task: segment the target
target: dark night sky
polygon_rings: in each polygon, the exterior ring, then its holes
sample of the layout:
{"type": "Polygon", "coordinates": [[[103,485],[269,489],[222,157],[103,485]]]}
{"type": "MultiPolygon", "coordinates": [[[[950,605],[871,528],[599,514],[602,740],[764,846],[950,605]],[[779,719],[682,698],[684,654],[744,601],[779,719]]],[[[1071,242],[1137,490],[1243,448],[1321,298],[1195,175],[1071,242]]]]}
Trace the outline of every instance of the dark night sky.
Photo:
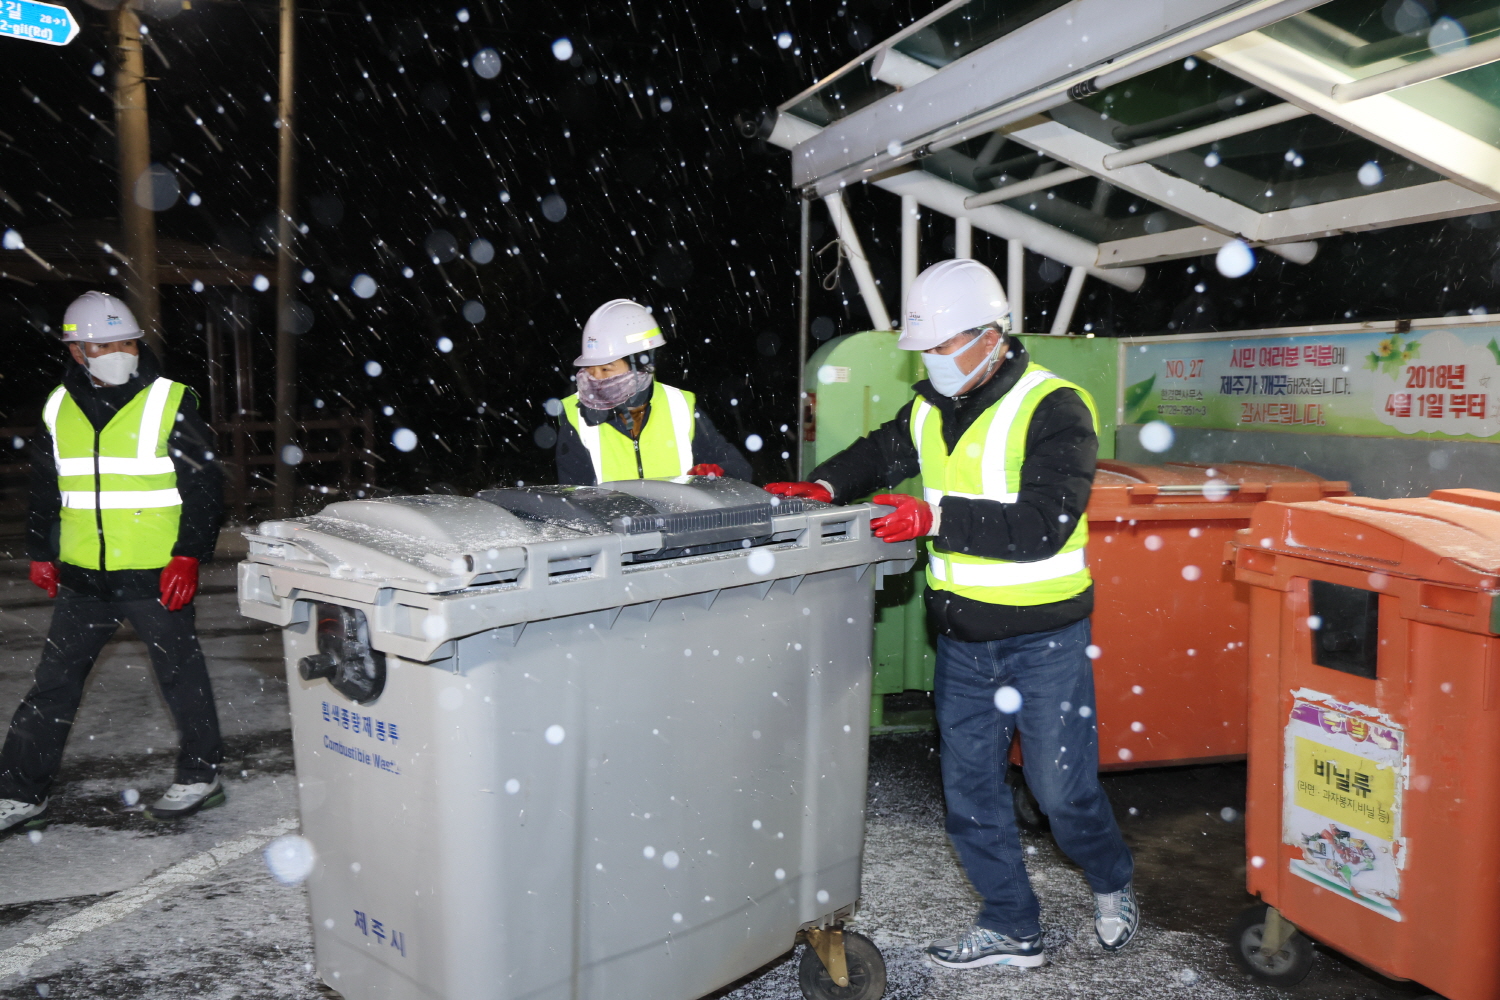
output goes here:
{"type": "MultiPolygon", "coordinates": [[[[303,10],[300,33],[300,204],[309,231],[298,251],[316,279],[299,289],[315,320],[301,339],[301,399],[333,409],[393,408],[377,418],[379,441],[405,425],[422,440],[410,454],[382,445],[382,483],[420,490],[439,480],[465,490],[500,481],[551,479],[543,402],[567,393],[581,321],[603,300],[625,295],[654,305],[669,335],[663,377],[699,393],[709,414],[733,441],[758,433],[768,443],[754,458],[761,478],[786,478],[784,423],[794,422],[796,207],[788,188],[787,153],[742,139],[732,125],[736,111],[778,103],[935,6],[906,0],[732,0],[562,8],[483,0],[440,4],[327,2],[303,10]],[[499,75],[483,80],[464,62],[487,46],[500,54],[499,75]],[[494,261],[477,265],[460,253],[481,237],[495,247],[494,261]],[[350,292],[354,275],[369,274],[379,290],[366,300],[350,292]],[[556,222],[543,213],[552,194],[567,208],[556,222]],[[553,41],[568,38],[573,59],[556,59],[553,41]],[[481,322],[464,319],[465,302],[484,305],[481,322]],[[789,51],[774,42],[784,29],[797,39],[789,51]]],[[[1318,260],[1304,268],[1268,255],[1247,279],[1224,280],[1201,260],[1156,265],[1135,294],[1090,281],[1076,322],[1105,335],[1238,328],[1492,310],[1497,229],[1486,216],[1326,240],[1318,260]]],[[[161,233],[266,256],[275,197],[276,5],[195,0],[194,8],[167,20],[149,18],[153,158],[177,172],[185,199],[158,216],[161,233]]],[[[106,41],[106,14],[72,2],[85,30],[64,50],[1,38],[0,91],[11,103],[0,131],[0,186],[25,212],[0,199],[0,225],[20,229],[117,215],[113,138],[90,115],[112,126],[106,41]]],[[[55,324],[79,287],[0,281],[0,325],[12,344],[0,391],[0,426],[29,424],[60,369],[61,354],[40,325],[55,324]]],[[[207,296],[173,287],[163,294],[170,373],[204,389],[202,322],[207,296]]],[[[897,200],[880,191],[852,190],[850,203],[893,308],[898,232],[897,200]]],[[[1061,293],[1060,270],[1031,255],[1028,314],[1035,329],[1061,293]]],[[[869,324],[850,282],[812,304],[842,334],[869,324]]],[[[270,394],[272,293],[251,293],[260,331],[258,388],[270,394]]],[[[952,223],[928,219],[924,262],[942,258],[952,223]]],[[[976,255],[1003,268],[1003,246],[976,233],[976,255]]],[[[828,240],[821,208],[814,210],[816,245],[828,240]]]]}

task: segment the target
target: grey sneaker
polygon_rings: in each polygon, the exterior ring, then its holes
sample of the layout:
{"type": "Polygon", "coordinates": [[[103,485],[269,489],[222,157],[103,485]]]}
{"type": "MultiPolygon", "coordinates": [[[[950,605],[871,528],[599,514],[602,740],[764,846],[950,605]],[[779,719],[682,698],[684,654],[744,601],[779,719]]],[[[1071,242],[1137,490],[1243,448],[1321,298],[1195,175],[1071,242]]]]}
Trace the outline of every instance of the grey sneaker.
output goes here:
{"type": "Polygon", "coordinates": [[[187,784],[173,783],[164,795],[146,810],[147,815],[156,820],[174,820],[188,817],[202,809],[222,805],[226,798],[220,779],[216,776],[212,782],[187,784]]]}
{"type": "Polygon", "coordinates": [[[1015,938],[981,927],[976,924],[956,940],[935,941],[924,952],[933,963],[946,968],[963,969],[992,965],[1003,965],[1023,967],[1037,967],[1046,964],[1041,933],[1025,938],[1015,938]]]}
{"type": "Polygon", "coordinates": [[[1126,946],[1133,938],[1139,926],[1140,910],[1132,884],[1114,893],[1095,894],[1096,907],[1095,920],[1096,934],[1105,951],[1116,951],[1126,946]]]}
{"type": "Polygon", "coordinates": [[[40,818],[47,808],[48,800],[44,799],[39,805],[11,799],[0,799],[0,833],[22,828],[32,829],[44,826],[46,821],[40,818]]]}

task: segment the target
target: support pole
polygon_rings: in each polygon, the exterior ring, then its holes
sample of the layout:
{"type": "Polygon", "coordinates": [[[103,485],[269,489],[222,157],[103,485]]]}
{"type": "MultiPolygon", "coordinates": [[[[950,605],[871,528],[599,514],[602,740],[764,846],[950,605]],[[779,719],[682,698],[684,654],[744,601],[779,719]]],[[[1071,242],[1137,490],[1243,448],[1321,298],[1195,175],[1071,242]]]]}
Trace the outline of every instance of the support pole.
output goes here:
{"type": "Polygon", "coordinates": [[[1066,184],[1090,176],[1087,172],[1073,168],[1065,168],[1051,171],[1029,179],[1006,184],[994,190],[966,197],[963,204],[966,209],[1010,200],[1066,184]]]}
{"type": "Polygon", "coordinates": [[[226,413],[225,397],[226,387],[225,367],[223,363],[223,346],[219,310],[215,307],[208,310],[204,322],[204,329],[208,379],[209,383],[209,423],[216,430],[221,430],[224,424],[226,413]]]}
{"type": "Polygon", "coordinates": [[[1008,269],[1006,290],[1011,310],[1012,331],[1016,333],[1024,333],[1025,311],[1025,246],[1018,240],[1007,240],[1007,263],[1008,269]]]}
{"type": "Polygon", "coordinates": [[[161,357],[163,350],[158,287],[155,220],[151,204],[151,181],[146,176],[151,162],[146,82],[140,19],[135,11],[122,4],[115,14],[115,109],[123,250],[128,262],[124,276],[127,301],[150,347],[161,357]]]}
{"type": "Polygon", "coordinates": [[[290,517],[296,484],[296,466],[287,462],[289,446],[294,444],[297,408],[296,378],[297,370],[296,346],[291,309],[295,285],[294,270],[295,151],[294,110],[295,30],[296,0],[281,0],[280,43],[279,152],[277,241],[276,334],[276,359],[275,466],[274,505],[277,517],[290,517]]]}
{"type": "Polygon", "coordinates": [[[920,207],[915,197],[903,195],[901,201],[901,299],[898,305],[898,314],[904,317],[905,306],[910,289],[920,271],[920,207]]]}
{"type": "Polygon", "coordinates": [[[1080,296],[1084,281],[1087,277],[1087,269],[1075,266],[1070,271],[1051,331],[1054,336],[1066,335],[1072,322],[1080,296]]]}
{"type": "Polygon", "coordinates": [[[860,241],[840,191],[823,197],[837,234],[847,248],[850,267],[854,273],[859,290],[872,322],[872,330],[892,330],[891,323],[860,241]]]}
{"type": "Polygon", "coordinates": [[[973,227],[969,219],[960,217],[955,220],[955,258],[973,258],[973,227]]]}
{"type": "Polygon", "coordinates": [[[798,348],[796,357],[797,405],[797,429],[795,479],[802,480],[805,469],[806,422],[808,414],[808,400],[805,374],[809,336],[811,280],[811,265],[810,252],[811,198],[799,191],[800,211],[799,282],[798,315],[798,348]]]}

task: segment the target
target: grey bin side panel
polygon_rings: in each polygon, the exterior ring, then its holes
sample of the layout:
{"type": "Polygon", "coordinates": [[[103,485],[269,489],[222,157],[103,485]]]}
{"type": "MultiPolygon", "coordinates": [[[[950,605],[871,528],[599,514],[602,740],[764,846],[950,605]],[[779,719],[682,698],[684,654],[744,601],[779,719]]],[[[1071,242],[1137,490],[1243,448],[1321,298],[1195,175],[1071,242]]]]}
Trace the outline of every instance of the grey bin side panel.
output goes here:
{"type": "Polygon", "coordinates": [[[696,998],[785,953],[799,927],[850,905],[857,899],[863,830],[873,596],[870,574],[845,566],[773,584],[726,589],[711,604],[695,593],[622,612],[608,630],[592,612],[530,623],[517,640],[507,631],[480,633],[455,642],[453,659],[431,667],[391,658],[386,692],[371,706],[352,706],[323,682],[301,682],[294,662],[313,648],[306,623],[285,630],[304,829],[324,859],[308,884],[321,975],[349,998],[424,996],[696,998]],[[396,744],[355,735],[322,715],[325,701],[400,727],[396,744]],[[409,935],[406,958],[352,927],[355,909],[409,935]],[[395,773],[327,749],[323,737],[394,761],[395,773]]]}
{"type": "Polygon", "coordinates": [[[1174,428],[1174,443],[1166,453],[1152,453],[1140,446],[1140,425],[1123,425],[1117,432],[1116,457],[1123,461],[1153,464],[1170,461],[1209,463],[1237,460],[1292,465],[1332,480],[1348,480],[1355,495],[1379,498],[1424,496],[1436,489],[1465,487],[1489,490],[1500,489],[1500,447],[1493,443],[1427,439],[1345,436],[1244,430],[1174,428]]]}
{"type": "MultiPolygon", "coordinates": [[[[339,517],[264,524],[239,572],[241,610],[283,628],[303,826],[320,859],[308,885],[320,977],[350,999],[478,996],[518,999],[638,996],[694,1000],[785,952],[800,927],[826,919],[857,901],[863,832],[873,591],[883,574],[909,568],[914,546],[885,544],[869,535],[870,507],[817,507],[775,518],[777,545],[627,565],[621,535],[562,532],[473,558],[473,571],[421,581],[369,573],[390,547],[404,569],[426,559],[420,538],[390,541],[339,517]],[[354,705],[323,681],[303,682],[296,664],[316,648],[310,612],[318,600],[358,609],[369,618],[373,646],[387,653],[387,687],[370,705],[354,705]],[[486,584],[484,574],[503,562],[520,570],[507,581],[486,584]]],[[[401,512],[405,519],[447,516],[442,504],[401,512]]]]}
{"type": "Polygon", "coordinates": [[[415,590],[329,575],[314,563],[257,556],[254,551],[241,569],[240,607],[245,615],[281,625],[292,619],[289,602],[319,600],[321,595],[371,615],[371,645],[385,653],[424,662],[449,656],[449,641],[498,627],[527,626],[537,620],[650,603],[692,592],[708,594],[727,588],[797,578],[834,567],[874,567],[877,583],[884,574],[908,569],[915,553],[912,543],[887,544],[873,537],[868,529],[872,507],[860,505],[776,518],[776,530],[788,539],[780,544],[629,566],[622,563],[621,535],[607,534],[528,544],[525,548],[525,567],[515,583],[433,591],[415,590]],[[771,553],[775,562],[768,572],[756,572],[749,556],[757,551],[771,553]],[[268,590],[279,606],[265,603],[268,590]]]}

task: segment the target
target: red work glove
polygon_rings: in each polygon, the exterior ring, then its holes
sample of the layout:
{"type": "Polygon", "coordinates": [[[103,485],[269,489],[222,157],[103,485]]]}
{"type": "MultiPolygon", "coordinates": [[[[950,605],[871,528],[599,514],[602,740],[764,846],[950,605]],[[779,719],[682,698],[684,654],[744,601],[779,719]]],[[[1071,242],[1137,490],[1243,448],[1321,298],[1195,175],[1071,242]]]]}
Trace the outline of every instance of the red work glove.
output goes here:
{"type": "Polygon", "coordinates": [[[56,563],[50,562],[32,561],[30,565],[29,578],[31,583],[48,593],[49,598],[56,598],[59,585],[59,569],[56,563]]]}
{"type": "Polygon", "coordinates": [[[901,542],[927,535],[933,523],[932,507],[925,501],[905,494],[882,494],[872,497],[874,503],[897,508],[892,513],[872,519],[871,526],[876,536],[888,542],[901,542]]]}
{"type": "Polygon", "coordinates": [[[721,478],[726,476],[725,470],[721,466],[711,463],[701,463],[694,466],[688,470],[687,475],[694,476],[711,476],[721,478]]]}
{"type": "Polygon", "coordinates": [[[829,491],[823,486],[817,483],[807,482],[776,482],[765,485],[764,489],[768,492],[775,494],[789,497],[810,499],[825,503],[832,503],[833,499],[829,491]]]}
{"type": "Polygon", "coordinates": [[[161,602],[168,611],[176,611],[191,603],[198,589],[199,569],[199,560],[192,557],[174,556],[162,571],[160,579],[161,602]]]}

